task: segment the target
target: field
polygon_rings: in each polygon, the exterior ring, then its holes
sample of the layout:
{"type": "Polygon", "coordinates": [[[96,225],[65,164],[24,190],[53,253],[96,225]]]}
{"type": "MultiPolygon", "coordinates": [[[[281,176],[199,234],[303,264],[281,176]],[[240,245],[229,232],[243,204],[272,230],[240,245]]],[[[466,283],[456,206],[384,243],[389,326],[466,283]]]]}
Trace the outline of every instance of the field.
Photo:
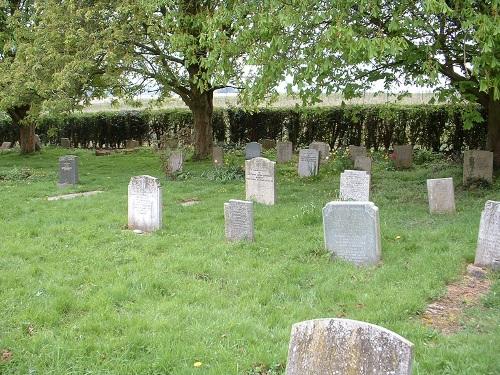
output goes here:
{"type": "Polygon", "coordinates": [[[375,155],[372,200],[380,209],[383,261],[378,267],[358,268],[344,262],[332,261],[323,246],[321,208],[338,196],[339,174],[350,165],[344,155],[337,155],[322,169],[318,177],[299,180],[295,163],[277,166],[277,206],[255,205],[255,243],[229,243],[224,240],[223,203],[231,199],[244,199],[244,182],[236,171],[244,163],[241,151],[227,155],[226,162],[234,167],[216,172],[209,162],[186,162],[184,172],[171,181],[163,175],[158,155],[146,148],[134,153],[97,157],[87,150],[71,151],[80,158],[80,185],[62,192],[103,190],[102,195],[50,202],[47,197],[62,193],[56,188],[58,158],[68,150],[48,147],[41,153],[25,157],[12,152],[0,153],[0,374],[283,374],[292,323],[320,317],[342,317],[375,323],[398,333],[415,343],[414,374],[500,374],[500,274],[489,273],[494,286],[478,305],[465,308],[458,334],[444,335],[422,323],[421,315],[428,304],[445,292],[447,284],[461,278],[467,264],[473,262],[481,212],[487,199],[500,200],[500,178],[493,186],[464,189],[461,184],[461,166],[425,151],[416,156],[416,166],[408,171],[394,171],[388,159],[381,154],[375,155]],[[161,178],[163,188],[164,228],[153,234],[137,235],[127,229],[127,185],[131,176],[146,174],[161,178]],[[426,178],[454,177],[457,213],[452,215],[429,215],[427,202],[426,178]],[[181,203],[187,200],[200,200],[196,205],[184,207],[181,203]]]}

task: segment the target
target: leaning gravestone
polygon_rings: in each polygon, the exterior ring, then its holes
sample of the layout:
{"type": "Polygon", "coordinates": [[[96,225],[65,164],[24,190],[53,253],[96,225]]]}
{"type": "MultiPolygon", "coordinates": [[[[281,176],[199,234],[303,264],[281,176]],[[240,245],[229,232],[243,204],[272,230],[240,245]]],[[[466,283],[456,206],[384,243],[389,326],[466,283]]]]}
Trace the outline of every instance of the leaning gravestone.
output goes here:
{"type": "Polygon", "coordinates": [[[0,150],[8,150],[10,148],[11,144],[11,142],[3,142],[1,146],[0,145],[0,150]]]}
{"type": "Polygon", "coordinates": [[[347,201],[370,201],[370,174],[365,171],[345,170],[340,176],[340,200],[347,201]]]}
{"type": "Polygon", "coordinates": [[[145,175],[132,177],[128,186],[128,228],[145,232],[151,232],[160,229],[162,225],[162,192],[159,180],[151,176],[145,175]]]}
{"type": "Polygon", "coordinates": [[[231,200],[224,204],[225,234],[226,239],[230,241],[238,241],[245,240],[252,241],[254,240],[253,207],[253,202],[240,200],[231,200]]]}
{"type": "Polygon", "coordinates": [[[372,163],[372,161],[370,157],[364,156],[357,156],[354,160],[354,169],[364,171],[371,173],[372,163]]]}
{"type": "Polygon", "coordinates": [[[363,146],[349,145],[349,155],[352,161],[355,161],[357,157],[361,156],[366,157],[367,155],[367,151],[365,147],[363,146]]]}
{"type": "Polygon", "coordinates": [[[182,171],[183,165],[183,154],[181,150],[177,150],[171,152],[168,159],[167,172],[167,174],[171,174],[182,171]]]}
{"type": "Polygon", "coordinates": [[[378,209],[372,202],[329,202],[323,209],[323,222],[325,246],[331,252],[332,256],[337,257],[358,265],[374,265],[380,260],[381,254],[381,245],[379,215],[378,209]]]}
{"type": "Polygon", "coordinates": [[[429,209],[430,213],[451,213],[455,212],[455,208],[454,187],[452,178],[444,178],[440,179],[428,179],[427,182],[428,199],[429,203],[429,209]]]}
{"type": "Polygon", "coordinates": [[[252,142],[247,144],[246,143],[245,152],[245,160],[249,160],[256,157],[260,157],[261,156],[262,148],[261,144],[256,142],[252,142]]]}
{"type": "Polygon", "coordinates": [[[413,152],[413,145],[394,145],[394,161],[396,169],[404,169],[411,168],[412,164],[413,152]]]}
{"type": "Polygon", "coordinates": [[[70,148],[71,144],[70,143],[70,139],[68,138],[61,138],[61,146],[64,148],[70,148]]]}
{"type": "Polygon", "coordinates": [[[306,320],[293,325],[290,339],[287,365],[285,375],[292,375],[408,375],[412,375],[413,344],[398,334],[379,326],[359,321],[344,319],[327,319],[306,320]]]}
{"type": "Polygon", "coordinates": [[[63,187],[72,186],[77,184],[79,179],[78,176],[78,156],[68,155],[67,156],[63,156],[59,158],[59,178],[58,187],[63,188],[63,187]]]}
{"type": "Polygon", "coordinates": [[[224,157],[223,148],[219,146],[214,146],[212,150],[212,156],[213,164],[216,166],[223,166],[224,164],[224,157]]]}
{"type": "Polygon", "coordinates": [[[314,149],[301,149],[299,152],[299,156],[298,171],[299,177],[307,177],[314,176],[318,174],[319,164],[319,151],[314,149]]]}
{"type": "Polygon", "coordinates": [[[320,159],[321,162],[324,162],[329,159],[330,149],[330,145],[324,142],[313,142],[309,145],[309,149],[314,149],[319,151],[320,159]]]}
{"type": "Polygon", "coordinates": [[[263,150],[267,150],[274,149],[276,146],[276,141],[271,139],[261,139],[259,143],[262,145],[263,150]]]}
{"type": "Polygon", "coordinates": [[[478,181],[485,181],[492,184],[493,178],[493,153],[488,151],[474,150],[469,150],[464,152],[463,179],[463,184],[468,185],[471,183],[478,181]]]}
{"type": "Polygon", "coordinates": [[[292,158],[293,154],[293,146],[292,142],[282,142],[278,141],[277,144],[277,162],[280,163],[285,163],[289,162],[292,158]]]}
{"type": "Polygon", "coordinates": [[[500,270],[500,202],[488,200],[486,204],[481,216],[475,260],[474,264],[483,267],[490,267],[495,270],[500,270]]]}
{"type": "Polygon", "coordinates": [[[275,203],[276,188],[275,181],[275,163],[265,158],[258,157],[250,160],[245,160],[246,199],[251,200],[268,205],[274,205],[275,203]]]}

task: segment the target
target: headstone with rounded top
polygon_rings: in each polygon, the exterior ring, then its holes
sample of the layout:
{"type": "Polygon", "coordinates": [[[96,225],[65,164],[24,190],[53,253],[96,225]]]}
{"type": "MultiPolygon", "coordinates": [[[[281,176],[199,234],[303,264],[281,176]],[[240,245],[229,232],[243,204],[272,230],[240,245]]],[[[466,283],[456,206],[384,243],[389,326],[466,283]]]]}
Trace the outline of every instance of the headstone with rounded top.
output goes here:
{"type": "Polygon", "coordinates": [[[8,150],[11,146],[11,142],[3,142],[1,146],[0,145],[0,150],[8,150]]]}

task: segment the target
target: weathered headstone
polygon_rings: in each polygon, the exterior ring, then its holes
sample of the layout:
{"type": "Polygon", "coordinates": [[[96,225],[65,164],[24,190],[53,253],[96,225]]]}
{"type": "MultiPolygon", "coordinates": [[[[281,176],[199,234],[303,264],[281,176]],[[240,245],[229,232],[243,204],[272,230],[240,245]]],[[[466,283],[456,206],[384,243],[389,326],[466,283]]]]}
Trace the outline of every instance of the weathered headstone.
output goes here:
{"type": "Polygon", "coordinates": [[[319,164],[319,151],[314,149],[301,149],[299,152],[299,156],[298,171],[299,177],[308,177],[313,176],[318,174],[319,164]]]}
{"type": "Polygon", "coordinates": [[[320,159],[321,162],[324,162],[329,159],[330,151],[330,145],[324,142],[313,142],[309,145],[309,149],[314,149],[319,151],[320,159]]]}
{"type": "Polygon", "coordinates": [[[0,150],[8,150],[10,148],[11,144],[11,142],[3,142],[0,148],[0,150]]]}
{"type": "Polygon", "coordinates": [[[226,239],[230,241],[239,241],[243,240],[254,241],[253,202],[240,200],[231,200],[224,204],[225,234],[226,239]]]}
{"type": "Polygon", "coordinates": [[[139,142],[136,140],[126,140],[126,149],[133,149],[139,147],[139,142]]]}
{"type": "Polygon", "coordinates": [[[476,254],[474,264],[483,267],[489,267],[495,270],[500,270],[500,201],[493,201],[489,200],[486,203],[481,216],[476,254]]]}
{"type": "Polygon", "coordinates": [[[250,160],[245,160],[246,199],[251,200],[268,205],[274,205],[275,203],[276,188],[275,179],[275,163],[265,158],[258,157],[250,160]]]}
{"type": "Polygon", "coordinates": [[[397,169],[406,169],[412,167],[413,151],[413,145],[394,145],[394,155],[393,155],[395,167],[397,169]]]}
{"type": "Polygon", "coordinates": [[[285,375],[374,375],[412,375],[413,344],[398,334],[379,326],[359,321],[344,319],[330,319],[326,318],[306,321],[294,324],[292,328],[288,354],[288,360],[285,375]]]}
{"type": "Polygon", "coordinates": [[[177,150],[175,151],[171,151],[168,160],[167,170],[167,174],[171,174],[182,171],[183,165],[183,154],[181,150],[177,150]]]}
{"type": "Polygon", "coordinates": [[[370,174],[365,171],[345,170],[340,176],[340,199],[344,201],[370,201],[370,174]]]}
{"type": "Polygon", "coordinates": [[[260,157],[261,156],[262,148],[261,144],[256,142],[251,142],[246,144],[245,151],[245,160],[249,160],[256,157],[260,157]]]}
{"type": "Polygon", "coordinates": [[[111,155],[111,151],[106,149],[96,149],[95,151],[95,155],[98,156],[106,156],[111,155]]]}
{"type": "Polygon", "coordinates": [[[223,148],[219,146],[214,146],[212,150],[212,156],[213,164],[216,166],[223,166],[224,164],[224,155],[223,148]]]}
{"type": "Polygon", "coordinates": [[[354,161],[355,161],[357,157],[361,156],[366,157],[367,155],[367,151],[365,147],[363,146],[349,145],[349,156],[353,162],[354,161]]]}
{"type": "Polygon", "coordinates": [[[146,175],[132,177],[128,186],[128,225],[129,229],[138,230],[145,232],[151,232],[160,229],[162,225],[162,192],[159,179],[146,175]]]}
{"type": "Polygon", "coordinates": [[[63,187],[75,185],[77,184],[79,179],[78,176],[78,156],[68,155],[67,156],[63,156],[59,158],[59,178],[58,187],[63,187]]]}
{"type": "Polygon", "coordinates": [[[262,149],[264,150],[268,150],[273,149],[276,147],[276,141],[271,139],[261,139],[259,143],[262,145],[262,149]]]}
{"type": "Polygon", "coordinates": [[[372,163],[372,161],[370,157],[364,156],[357,156],[354,160],[354,169],[364,171],[371,173],[372,163]]]}
{"type": "Polygon", "coordinates": [[[464,152],[463,179],[463,184],[468,185],[471,183],[479,181],[485,181],[492,184],[493,178],[493,153],[488,151],[474,150],[469,150],[464,152]]]}
{"type": "Polygon", "coordinates": [[[292,142],[282,142],[278,141],[277,144],[277,162],[280,163],[285,163],[289,162],[292,158],[293,154],[293,146],[292,142]]]}
{"type": "Polygon", "coordinates": [[[35,134],[34,136],[35,148],[36,151],[40,151],[42,146],[41,140],[39,136],[40,135],[35,134]]]}
{"type": "Polygon", "coordinates": [[[61,147],[66,148],[70,148],[71,146],[70,139],[68,138],[61,138],[61,147]]]}
{"type": "Polygon", "coordinates": [[[379,262],[381,255],[381,244],[379,214],[378,208],[372,202],[329,202],[323,209],[323,222],[325,246],[331,252],[332,256],[341,258],[357,265],[372,265],[379,262]]]}
{"type": "Polygon", "coordinates": [[[455,208],[454,187],[452,178],[444,178],[440,179],[428,179],[427,182],[428,199],[429,203],[429,209],[430,213],[451,213],[455,212],[455,208]]]}

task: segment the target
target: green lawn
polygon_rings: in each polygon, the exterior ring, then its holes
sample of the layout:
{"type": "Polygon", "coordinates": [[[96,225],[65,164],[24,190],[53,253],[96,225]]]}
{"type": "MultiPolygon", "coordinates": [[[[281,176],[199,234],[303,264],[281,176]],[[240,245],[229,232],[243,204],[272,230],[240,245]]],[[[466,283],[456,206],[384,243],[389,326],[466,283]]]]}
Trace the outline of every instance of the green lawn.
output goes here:
{"type": "MultiPolygon", "coordinates": [[[[0,360],[0,374],[281,374],[285,365],[291,324],[304,320],[325,317],[345,317],[381,325],[404,336],[415,344],[414,374],[500,374],[500,276],[492,273],[494,288],[479,306],[467,309],[462,332],[447,337],[422,325],[419,317],[429,302],[444,293],[446,284],[461,277],[467,263],[473,262],[481,211],[487,199],[500,200],[500,177],[490,189],[464,190],[461,184],[461,167],[441,160],[424,163],[409,171],[392,171],[387,160],[379,156],[374,167],[372,200],[380,209],[383,262],[376,268],[357,268],[345,262],[331,262],[323,244],[321,208],[338,195],[339,175],[347,163],[339,157],[323,168],[318,178],[299,180],[295,164],[277,166],[277,206],[255,205],[255,242],[234,244],[224,241],[223,202],[244,197],[244,180],[221,182],[210,180],[204,172],[213,169],[210,162],[186,162],[185,173],[173,182],[163,177],[158,156],[148,150],[97,158],[89,151],[78,150],[81,185],[65,192],[103,190],[103,194],[66,201],[47,202],[47,196],[57,195],[58,158],[68,150],[45,148],[41,154],[23,157],[12,152],[0,154],[0,351],[12,352],[11,360],[0,360]],[[163,187],[164,229],[149,235],[137,235],[127,230],[127,185],[131,176],[144,174],[160,177],[163,187]],[[432,217],[427,211],[426,178],[451,177],[455,180],[457,214],[432,217]],[[183,208],[181,199],[199,198],[200,204],[183,208]]],[[[232,157],[233,162],[243,165],[243,157],[232,157]]]]}

